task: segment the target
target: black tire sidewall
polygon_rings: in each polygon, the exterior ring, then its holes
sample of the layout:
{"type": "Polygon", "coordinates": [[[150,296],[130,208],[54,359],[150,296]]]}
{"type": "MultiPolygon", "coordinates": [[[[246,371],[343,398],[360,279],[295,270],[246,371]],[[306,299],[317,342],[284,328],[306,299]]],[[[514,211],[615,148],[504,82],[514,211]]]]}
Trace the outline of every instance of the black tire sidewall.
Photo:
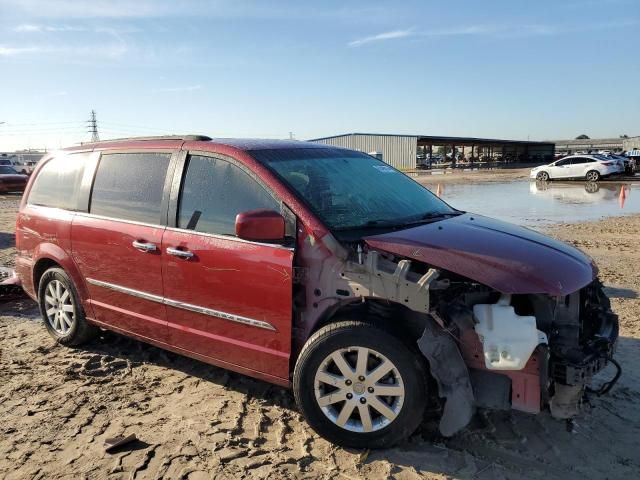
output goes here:
{"type": "Polygon", "coordinates": [[[588,171],[585,177],[587,181],[596,182],[600,180],[601,176],[599,172],[595,170],[591,170],[593,171],[588,171]],[[594,173],[596,174],[596,178],[594,179],[589,179],[589,175],[591,174],[594,173]]]}
{"type": "Polygon", "coordinates": [[[39,305],[42,317],[46,328],[50,335],[59,343],[65,345],[73,345],[79,339],[81,328],[81,322],[84,322],[84,313],[75,286],[65,271],[59,268],[53,268],[46,271],[42,276],[39,283],[38,294],[39,305]],[[69,331],[66,335],[62,335],[55,331],[47,318],[45,301],[44,297],[47,286],[52,280],[57,280],[61,282],[70,293],[73,299],[74,315],[74,321],[69,331]]]}
{"type": "Polygon", "coordinates": [[[304,349],[297,363],[294,376],[294,391],[297,403],[311,427],[322,436],[333,443],[346,447],[363,448],[387,448],[410,436],[420,424],[423,418],[426,404],[426,378],[424,364],[414,351],[410,349],[398,339],[385,331],[368,325],[358,327],[347,327],[338,329],[316,338],[312,337],[310,347],[304,349]],[[405,390],[405,397],[400,413],[391,424],[380,430],[367,433],[352,432],[341,428],[328,419],[316,402],[314,386],[315,375],[322,361],[332,352],[351,346],[368,347],[387,357],[396,367],[400,374],[405,390]]]}

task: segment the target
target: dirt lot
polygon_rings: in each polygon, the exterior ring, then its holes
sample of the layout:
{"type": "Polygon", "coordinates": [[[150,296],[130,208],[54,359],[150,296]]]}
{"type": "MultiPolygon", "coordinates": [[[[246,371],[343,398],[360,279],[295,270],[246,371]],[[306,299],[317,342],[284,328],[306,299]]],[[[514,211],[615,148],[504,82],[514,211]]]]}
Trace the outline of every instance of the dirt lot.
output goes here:
{"type": "Polygon", "coordinates": [[[498,169],[490,170],[486,169],[480,170],[450,169],[418,170],[411,174],[419,183],[432,184],[440,183],[451,184],[471,182],[506,182],[516,180],[520,180],[529,178],[530,168],[514,168],[512,169],[498,169]]]}
{"type": "MultiPolygon", "coordinates": [[[[633,368],[640,362],[640,301],[635,293],[640,291],[640,216],[604,220],[596,223],[556,226],[549,233],[578,245],[596,259],[622,323],[618,359],[626,368],[623,377],[608,397],[593,398],[591,411],[578,419],[571,434],[562,423],[543,415],[536,417],[516,412],[480,414],[466,431],[447,441],[431,435],[427,427],[398,448],[367,453],[336,448],[314,434],[301,418],[288,391],[109,333],[78,351],[56,345],[46,333],[33,302],[23,299],[0,303],[0,478],[190,478],[398,478],[463,479],[637,478],[640,467],[640,450],[636,447],[640,432],[640,373],[633,368]],[[105,438],[133,433],[141,440],[125,451],[108,454],[102,449],[105,438]]],[[[0,263],[10,264],[13,253],[13,234],[17,197],[0,197],[0,263]]]]}

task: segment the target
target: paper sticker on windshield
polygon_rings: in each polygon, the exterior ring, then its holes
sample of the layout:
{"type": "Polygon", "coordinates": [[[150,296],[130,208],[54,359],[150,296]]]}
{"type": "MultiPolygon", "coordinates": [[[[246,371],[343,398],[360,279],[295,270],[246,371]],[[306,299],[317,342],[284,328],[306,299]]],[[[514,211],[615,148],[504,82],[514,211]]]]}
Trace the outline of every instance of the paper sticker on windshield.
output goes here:
{"type": "Polygon", "coordinates": [[[374,165],[373,167],[380,171],[384,173],[394,173],[395,171],[394,169],[389,166],[383,165],[374,165]]]}

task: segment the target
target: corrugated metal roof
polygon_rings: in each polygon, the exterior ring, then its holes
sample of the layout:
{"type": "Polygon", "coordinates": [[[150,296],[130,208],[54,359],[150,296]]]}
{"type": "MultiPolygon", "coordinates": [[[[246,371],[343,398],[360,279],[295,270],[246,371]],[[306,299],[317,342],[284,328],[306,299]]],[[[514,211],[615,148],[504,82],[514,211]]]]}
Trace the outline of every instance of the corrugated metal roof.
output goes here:
{"type": "Polygon", "coordinates": [[[543,141],[513,140],[496,139],[472,137],[459,137],[445,136],[423,135],[395,134],[373,133],[364,133],[354,132],[318,138],[308,140],[313,142],[317,141],[330,140],[336,138],[354,136],[392,137],[412,138],[419,141],[434,142],[442,141],[443,143],[454,144],[457,142],[461,144],[474,144],[478,145],[489,144],[542,144],[546,145],[553,144],[553,142],[543,141]]]}

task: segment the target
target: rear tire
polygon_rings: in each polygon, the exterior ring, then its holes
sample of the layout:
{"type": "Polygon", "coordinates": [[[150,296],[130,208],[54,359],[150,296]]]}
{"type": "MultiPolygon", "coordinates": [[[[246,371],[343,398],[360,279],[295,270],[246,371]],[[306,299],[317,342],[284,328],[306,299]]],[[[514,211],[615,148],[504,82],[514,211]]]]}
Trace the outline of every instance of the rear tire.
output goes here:
{"type": "Polygon", "coordinates": [[[586,173],[585,177],[588,182],[597,182],[600,178],[600,174],[599,172],[595,170],[591,170],[586,173]]]}
{"type": "Polygon", "coordinates": [[[549,175],[548,173],[543,171],[544,172],[539,172],[536,177],[537,180],[540,181],[544,182],[549,180],[549,175]]]}
{"type": "Polygon", "coordinates": [[[357,321],[341,321],[323,327],[309,338],[301,352],[294,371],[293,386],[296,402],[311,427],[321,436],[338,446],[360,448],[387,448],[410,436],[422,422],[427,401],[427,379],[425,362],[418,353],[397,338],[376,325],[357,321]]]}
{"type": "Polygon", "coordinates": [[[45,326],[50,335],[59,343],[66,346],[76,346],[91,340],[99,333],[99,329],[87,322],[78,293],[72,281],[66,272],[60,268],[49,268],[41,277],[38,290],[38,297],[40,309],[45,326]]]}

